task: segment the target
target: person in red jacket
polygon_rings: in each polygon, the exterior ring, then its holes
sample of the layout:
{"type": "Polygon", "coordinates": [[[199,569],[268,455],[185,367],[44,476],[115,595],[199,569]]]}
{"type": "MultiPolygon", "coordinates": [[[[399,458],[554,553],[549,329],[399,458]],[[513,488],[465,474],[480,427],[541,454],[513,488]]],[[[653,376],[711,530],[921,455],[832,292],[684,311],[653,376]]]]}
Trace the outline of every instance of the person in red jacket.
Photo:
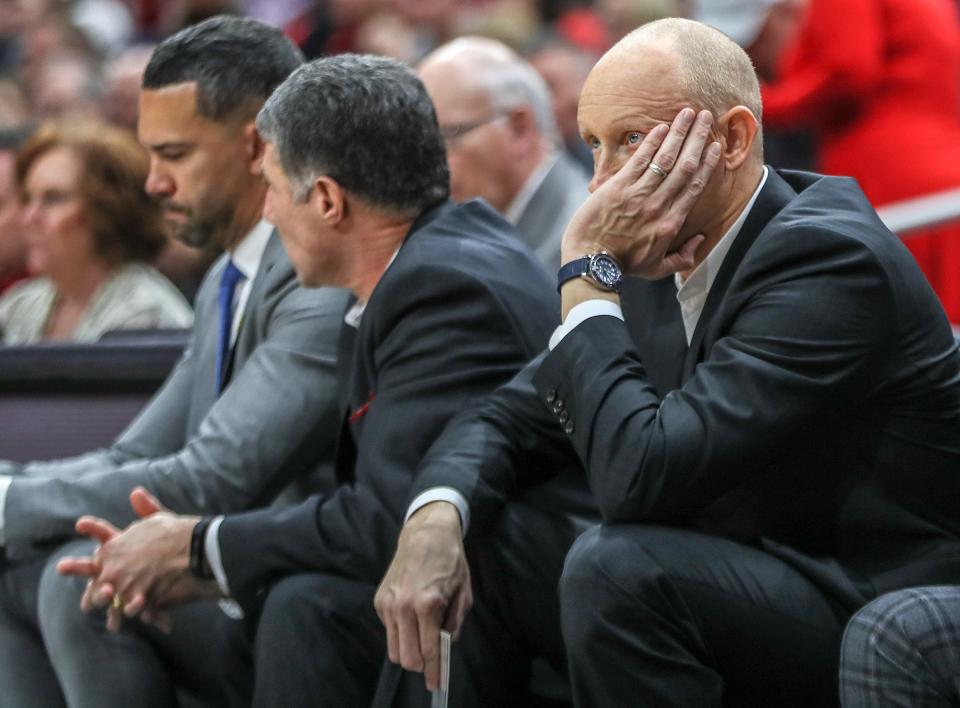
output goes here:
{"type": "MultiPolygon", "coordinates": [[[[955,0],[810,0],[798,31],[780,56],[777,79],[763,87],[764,123],[774,127],[814,126],[819,140],[819,169],[825,173],[854,176],[875,207],[960,186],[960,21],[955,0]]],[[[904,240],[938,294],[952,323],[960,323],[960,221],[913,235],[904,240]]]]}

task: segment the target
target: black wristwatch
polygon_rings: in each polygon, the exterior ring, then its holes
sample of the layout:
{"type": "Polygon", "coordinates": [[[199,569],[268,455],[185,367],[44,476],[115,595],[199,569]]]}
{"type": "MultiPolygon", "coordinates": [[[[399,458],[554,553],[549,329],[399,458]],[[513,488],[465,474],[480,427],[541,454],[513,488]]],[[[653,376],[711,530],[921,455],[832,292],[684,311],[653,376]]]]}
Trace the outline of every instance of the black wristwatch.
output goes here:
{"type": "Polygon", "coordinates": [[[206,558],[205,547],[206,533],[212,521],[212,517],[203,517],[197,523],[192,530],[190,547],[189,552],[189,569],[192,575],[197,578],[206,580],[215,578],[206,558]]]}
{"type": "Polygon", "coordinates": [[[558,273],[558,292],[565,282],[580,276],[603,291],[620,292],[622,277],[622,270],[614,257],[605,252],[597,252],[572,261],[562,266],[558,273]]]}

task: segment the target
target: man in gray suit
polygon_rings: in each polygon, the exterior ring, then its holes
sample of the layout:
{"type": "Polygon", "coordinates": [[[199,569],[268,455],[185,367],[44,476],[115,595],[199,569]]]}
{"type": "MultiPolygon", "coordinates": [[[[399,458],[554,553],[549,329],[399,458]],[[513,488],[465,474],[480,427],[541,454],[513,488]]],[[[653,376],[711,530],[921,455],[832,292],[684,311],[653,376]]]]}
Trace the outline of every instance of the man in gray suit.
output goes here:
{"type": "Polygon", "coordinates": [[[568,221],[586,197],[589,177],[561,147],[548,89],[542,78],[518,55],[497,40],[468,36],[443,45],[427,56],[417,70],[433,101],[447,148],[453,198],[459,202],[481,196],[512,223],[551,273],[560,266],[560,244],[568,221]]]}
{"type": "Polygon", "coordinates": [[[78,607],[84,584],[58,575],[53,567],[60,556],[91,550],[87,541],[71,541],[77,516],[91,512],[125,525],[131,519],[130,490],[143,485],[170,507],[186,513],[218,513],[265,505],[289,482],[322,461],[330,461],[338,421],[335,400],[335,352],[347,295],[335,289],[301,289],[274,228],[261,218],[267,188],[259,170],[264,147],[253,123],[258,110],[276,86],[303,61],[300,52],[279,31],[253,21],[221,17],[190,27],[158,46],[144,75],[138,136],[152,156],[146,189],[163,202],[169,232],[190,245],[227,251],[210,270],[198,295],[195,330],[184,356],[154,399],[110,448],[73,459],[25,465],[0,463],[0,538],[7,556],[0,568],[0,690],[12,706],[126,706],[175,706],[174,675],[199,695],[212,692],[218,652],[210,647],[213,626],[223,617],[214,604],[202,603],[174,613],[171,633],[133,623],[121,636],[104,632],[102,617],[83,616],[78,607]],[[114,679],[92,681],[107,668],[114,679]]]}

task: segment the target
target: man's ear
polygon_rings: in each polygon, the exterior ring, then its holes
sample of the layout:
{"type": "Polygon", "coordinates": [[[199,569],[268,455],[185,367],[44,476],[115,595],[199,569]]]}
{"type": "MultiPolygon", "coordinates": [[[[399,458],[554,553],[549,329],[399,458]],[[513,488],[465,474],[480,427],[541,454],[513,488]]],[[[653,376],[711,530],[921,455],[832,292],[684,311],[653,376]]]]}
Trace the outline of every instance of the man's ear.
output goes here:
{"type": "Polygon", "coordinates": [[[309,197],[310,201],[315,205],[318,215],[325,221],[328,226],[333,226],[340,223],[347,216],[348,202],[346,193],[336,181],[328,176],[320,176],[314,182],[309,197]]]}
{"type": "Polygon", "coordinates": [[[265,149],[265,143],[259,134],[253,121],[251,121],[243,126],[242,131],[245,151],[245,155],[251,174],[260,176],[262,173],[262,161],[265,149]]]}
{"type": "Polygon", "coordinates": [[[737,170],[750,155],[759,130],[758,122],[752,111],[744,106],[736,106],[721,116],[716,123],[717,137],[722,147],[721,161],[726,170],[737,170]]]}
{"type": "Polygon", "coordinates": [[[509,111],[506,116],[507,125],[514,143],[520,151],[525,152],[535,146],[541,138],[537,129],[535,117],[532,110],[529,106],[520,106],[509,111]]]}

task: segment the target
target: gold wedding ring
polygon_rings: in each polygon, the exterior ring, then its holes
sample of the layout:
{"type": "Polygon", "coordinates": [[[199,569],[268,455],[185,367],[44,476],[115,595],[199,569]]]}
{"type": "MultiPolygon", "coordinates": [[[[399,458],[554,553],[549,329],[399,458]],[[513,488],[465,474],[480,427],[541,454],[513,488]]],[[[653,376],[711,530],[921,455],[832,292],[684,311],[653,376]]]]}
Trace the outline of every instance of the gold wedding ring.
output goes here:
{"type": "Polygon", "coordinates": [[[665,179],[669,173],[656,163],[651,161],[648,166],[648,169],[658,175],[661,179],[665,179]]]}
{"type": "Polygon", "coordinates": [[[113,609],[122,612],[124,607],[124,604],[118,593],[113,595],[113,596],[111,605],[113,609]]]}

